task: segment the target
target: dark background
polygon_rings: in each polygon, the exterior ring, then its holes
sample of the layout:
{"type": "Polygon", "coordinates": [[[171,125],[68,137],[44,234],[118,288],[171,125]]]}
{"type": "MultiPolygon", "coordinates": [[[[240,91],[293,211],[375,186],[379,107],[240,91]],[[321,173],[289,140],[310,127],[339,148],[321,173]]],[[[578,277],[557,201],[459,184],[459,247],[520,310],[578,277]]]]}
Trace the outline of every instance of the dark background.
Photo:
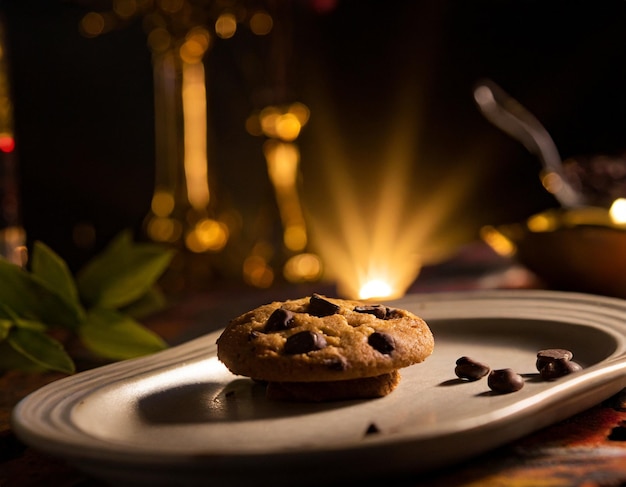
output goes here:
{"type": "MultiPolygon", "coordinates": [[[[331,120],[356,179],[386,164],[379,156],[399,107],[412,107],[408,116],[415,128],[415,177],[435,191],[439,180],[460,168],[476,179],[475,189],[463,199],[450,224],[464,224],[466,239],[476,238],[480,225],[514,221],[557,204],[538,183],[539,160],[489,123],[479,113],[472,98],[472,87],[483,76],[494,80],[538,117],[553,137],[563,158],[592,153],[615,153],[626,149],[626,73],[626,21],[624,1],[504,0],[379,1],[369,0],[339,0],[334,7],[321,13],[311,2],[289,1],[290,31],[284,100],[299,100],[311,107],[311,120],[301,135],[302,168],[307,204],[313,205],[329,174],[318,170],[331,120]]],[[[140,235],[144,216],[148,213],[154,180],[154,118],[151,60],[140,21],[92,40],[79,35],[78,22],[89,9],[86,2],[3,0],[0,7],[5,22],[12,83],[23,220],[30,242],[39,238],[77,267],[122,229],[132,227],[140,235]],[[73,236],[78,224],[95,230],[95,239],[78,246],[73,236]]],[[[268,41],[242,33],[229,40],[218,40],[206,58],[210,95],[212,139],[211,163],[220,201],[238,209],[246,222],[256,222],[259,208],[272,208],[272,195],[261,152],[262,139],[245,133],[245,117],[272,98],[273,60],[268,41]]]]}

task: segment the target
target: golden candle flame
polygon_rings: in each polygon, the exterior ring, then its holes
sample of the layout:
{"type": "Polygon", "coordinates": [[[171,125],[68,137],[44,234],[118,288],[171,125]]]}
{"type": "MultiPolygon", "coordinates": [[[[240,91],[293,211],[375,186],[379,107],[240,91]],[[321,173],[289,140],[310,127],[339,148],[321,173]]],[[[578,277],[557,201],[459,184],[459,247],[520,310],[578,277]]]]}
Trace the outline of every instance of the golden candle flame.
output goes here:
{"type": "Polygon", "coordinates": [[[610,208],[609,213],[611,220],[616,224],[626,224],[626,198],[617,198],[612,204],[610,208]]]}
{"type": "Polygon", "coordinates": [[[388,298],[393,295],[394,292],[392,288],[388,283],[383,280],[378,279],[374,279],[367,282],[360,288],[359,293],[359,298],[365,300],[377,298],[388,298]]]}

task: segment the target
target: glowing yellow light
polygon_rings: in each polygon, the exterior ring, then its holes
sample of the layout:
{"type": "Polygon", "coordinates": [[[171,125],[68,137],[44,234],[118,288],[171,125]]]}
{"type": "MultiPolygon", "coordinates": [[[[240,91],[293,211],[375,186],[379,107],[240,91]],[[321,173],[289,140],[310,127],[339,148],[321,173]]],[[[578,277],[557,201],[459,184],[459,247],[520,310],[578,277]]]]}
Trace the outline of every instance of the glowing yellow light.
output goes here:
{"type": "Polygon", "coordinates": [[[186,40],[192,40],[200,45],[204,52],[209,49],[211,42],[211,36],[208,30],[202,27],[195,27],[188,32],[186,36],[186,40]]]}
{"type": "Polygon", "coordinates": [[[262,240],[255,244],[251,252],[251,255],[257,256],[261,257],[264,261],[269,261],[273,256],[275,252],[273,245],[269,242],[262,240]]]}
{"type": "Polygon", "coordinates": [[[556,218],[552,215],[548,214],[537,214],[539,215],[534,215],[528,218],[527,223],[527,228],[533,232],[546,232],[555,230],[558,226],[558,222],[556,218]]]}
{"type": "Polygon", "coordinates": [[[260,288],[265,288],[270,287],[274,279],[274,272],[267,264],[265,260],[261,256],[253,255],[246,258],[243,264],[243,276],[245,281],[251,285],[260,288]]]}
{"type": "Polygon", "coordinates": [[[322,263],[320,259],[317,255],[310,253],[301,253],[303,254],[298,254],[288,259],[283,268],[283,273],[286,279],[291,282],[310,282],[318,280],[322,274],[322,263]]]}
{"type": "Polygon", "coordinates": [[[611,220],[616,224],[626,224],[626,198],[617,198],[612,204],[610,208],[609,213],[611,220]]]}
{"type": "Polygon", "coordinates": [[[127,19],[133,16],[137,11],[137,4],[135,0],[114,0],[113,5],[113,10],[120,18],[127,19]]]}
{"type": "Polygon", "coordinates": [[[208,179],[207,136],[207,106],[204,67],[202,63],[187,64],[183,62],[183,85],[182,89],[184,128],[184,165],[188,200],[192,207],[198,209],[205,208],[209,202],[210,198],[208,179]]]}
{"type": "Polygon", "coordinates": [[[267,141],[264,145],[264,151],[267,162],[269,176],[275,186],[282,187],[290,187],[295,184],[299,159],[299,152],[295,145],[286,143],[279,143],[272,141],[267,141]]]}
{"type": "Polygon", "coordinates": [[[302,225],[291,225],[284,229],[284,234],[283,238],[286,248],[292,251],[297,252],[302,250],[306,247],[307,243],[307,235],[306,228],[302,225]]]}
{"type": "Polygon", "coordinates": [[[393,290],[389,283],[383,280],[379,279],[373,279],[369,281],[362,285],[359,291],[359,299],[366,300],[376,298],[388,298],[394,294],[393,290]]]}
{"type": "Polygon", "coordinates": [[[246,120],[245,125],[246,131],[251,135],[255,136],[259,136],[263,134],[263,132],[259,118],[258,114],[254,114],[249,116],[246,120]]]}
{"type": "Polygon", "coordinates": [[[165,28],[161,27],[157,27],[151,31],[148,35],[147,41],[150,49],[155,52],[163,52],[167,50],[171,44],[171,37],[169,33],[165,28]]]}
{"type": "Polygon", "coordinates": [[[237,20],[234,14],[228,13],[222,13],[218,18],[215,23],[215,30],[217,35],[221,38],[225,39],[233,37],[236,32],[237,28],[237,20]]]}
{"type": "Polygon", "coordinates": [[[80,28],[82,33],[87,37],[95,37],[103,33],[105,26],[105,22],[104,17],[100,13],[94,12],[89,12],[81,19],[80,24],[80,28]]]}
{"type": "Polygon", "coordinates": [[[259,118],[262,130],[265,135],[269,137],[277,137],[276,126],[277,120],[280,115],[278,111],[275,107],[265,107],[260,113],[259,118]]]}
{"type": "Polygon", "coordinates": [[[210,45],[210,35],[205,29],[199,28],[194,28],[186,35],[186,39],[180,48],[180,58],[186,63],[192,64],[201,62],[204,55],[210,45]]]}
{"type": "Polygon", "coordinates": [[[201,61],[205,51],[202,44],[193,39],[191,39],[184,42],[180,49],[180,56],[183,61],[190,64],[198,63],[201,61]]]}
{"type": "Polygon", "coordinates": [[[266,35],[270,33],[273,27],[273,19],[266,11],[260,11],[253,14],[250,19],[249,24],[251,30],[254,34],[259,35],[266,35]]]}
{"type": "Polygon", "coordinates": [[[275,124],[275,132],[278,137],[286,141],[292,141],[296,139],[300,133],[301,127],[299,119],[293,113],[286,113],[277,117],[275,124]]]}
{"type": "Polygon", "coordinates": [[[203,219],[186,235],[185,242],[189,250],[198,253],[209,251],[218,251],[223,249],[227,242],[229,236],[227,227],[222,223],[212,219],[203,219]]]}
{"type": "Polygon", "coordinates": [[[151,206],[152,212],[156,215],[160,217],[166,217],[173,211],[175,204],[174,196],[171,192],[163,190],[156,190],[154,194],[152,199],[151,206]]]}
{"type": "Polygon", "coordinates": [[[561,177],[557,174],[553,172],[549,172],[543,176],[541,180],[542,184],[549,192],[554,194],[561,190],[563,186],[563,182],[561,177]]]}
{"type": "Polygon", "coordinates": [[[147,234],[153,241],[173,243],[180,238],[182,231],[182,224],[178,221],[171,218],[163,217],[152,217],[147,224],[147,234]]]}
{"type": "Polygon", "coordinates": [[[299,102],[295,102],[288,107],[288,112],[296,116],[299,121],[301,126],[303,126],[307,124],[310,115],[310,111],[307,106],[299,102]]]}
{"type": "Polygon", "coordinates": [[[480,236],[497,254],[505,257],[509,257],[515,254],[516,250],[515,244],[498,230],[491,226],[486,226],[480,229],[480,236]]]}

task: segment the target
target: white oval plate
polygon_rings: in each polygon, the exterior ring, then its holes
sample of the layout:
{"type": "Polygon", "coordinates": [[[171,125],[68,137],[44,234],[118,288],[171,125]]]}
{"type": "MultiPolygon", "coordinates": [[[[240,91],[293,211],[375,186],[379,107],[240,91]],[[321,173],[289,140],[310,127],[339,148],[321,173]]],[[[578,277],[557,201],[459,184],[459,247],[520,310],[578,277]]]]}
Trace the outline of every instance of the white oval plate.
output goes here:
{"type": "Polygon", "coordinates": [[[581,294],[544,291],[483,291],[438,294],[410,295],[388,305],[409,309],[427,320],[436,339],[435,352],[425,362],[403,369],[401,383],[393,393],[381,399],[315,404],[267,402],[261,385],[229,373],[216,358],[215,341],[221,330],[145,358],[116,363],[59,380],[32,393],[15,407],[11,421],[18,437],[38,449],[64,458],[89,474],[117,485],[207,485],[211,483],[239,485],[254,478],[255,485],[327,484],[331,481],[370,479],[377,474],[390,478],[442,466],[491,449],[593,406],[626,386],[626,301],[581,294]],[[493,369],[511,368],[526,377],[525,387],[516,393],[499,395],[490,392],[486,379],[464,383],[454,375],[455,362],[463,354],[490,365],[493,369]],[[536,351],[547,348],[570,348],[584,370],[551,382],[541,381],[535,368],[536,351]]]}

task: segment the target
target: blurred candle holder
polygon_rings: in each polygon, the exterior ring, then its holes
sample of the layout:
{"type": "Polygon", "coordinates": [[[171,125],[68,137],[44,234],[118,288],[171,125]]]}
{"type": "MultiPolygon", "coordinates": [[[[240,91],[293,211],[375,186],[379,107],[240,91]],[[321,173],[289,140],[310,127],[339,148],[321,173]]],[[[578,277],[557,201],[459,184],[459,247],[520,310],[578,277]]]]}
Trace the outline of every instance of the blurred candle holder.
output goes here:
{"type": "Polygon", "coordinates": [[[308,250],[309,242],[308,229],[298,189],[298,184],[300,177],[300,152],[296,140],[311,115],[307,106],[299,102],[294,102],[289,104],[270,105],[251,115],[246,122],[246,128],[251,135],[265,136],[263,151],[267,167],[268,176],[273,188],[281,225],[281,258],[272,264],[271,259],[274,255],[271,243],[261,239],[252,248],[244,262],[243,271],[244,281],[256,287],[268,287],[274,282],[275,274],[274,267],[279,267],[285,280],[292,283],[314,282],[320,279],[323,273],[322,261],[317,254],[308,250]]]}
{"type": "Polygon", "coordinates": [[[156,147],[155,188],[151,203],[151,210],[145,221],[147,236],[154,241],[176,245],[180,251],[172,266],[173,275],[169,285],[175,289],[194,287],[203,280],[211,278],[216,262],[210,258],[196,259],[195,255],[221,252],[227,244],[230,232],[228,224],[215,216],[215,203],[209,177],[209,152],[207,146],[207,114],[206,75],[202,58],[211,44],[211,34],[204,27],[193,27],[180,36],[157,24],[148,34],[148,42],[153,54],[156,147]]]}
{"type": "Polygon", "coordinates": [[[272,18],[260,2],[213,1],[140,2],[129,0],[113,1],[111,11],[90,12],[83,17],[80,27],[85,36],[94,37],[124,26],[134,17],[141,17],[152,57],[154,91],[156,152],[155,169],[155,185],[149,212],[145,219],[144,226],[147,237],[154,241],[170,245],[179,250],[163,280],[165,289],[172,292],[206,287],[218,277],[231,277],[235,274],[241,280],[241,262],[237,262],[237,251],[229,252],[229,245],[242,226],[241,217],[233,208],[220,208],[217,202],[215,185],[212,179],[209,116],[209,98],[207,94],[208,74],[205,68],[205,58],[217,38],[228,39],[235,35],[241,23],[245,23],[254,35],[267,35],[272,29],[272,18]]]}

